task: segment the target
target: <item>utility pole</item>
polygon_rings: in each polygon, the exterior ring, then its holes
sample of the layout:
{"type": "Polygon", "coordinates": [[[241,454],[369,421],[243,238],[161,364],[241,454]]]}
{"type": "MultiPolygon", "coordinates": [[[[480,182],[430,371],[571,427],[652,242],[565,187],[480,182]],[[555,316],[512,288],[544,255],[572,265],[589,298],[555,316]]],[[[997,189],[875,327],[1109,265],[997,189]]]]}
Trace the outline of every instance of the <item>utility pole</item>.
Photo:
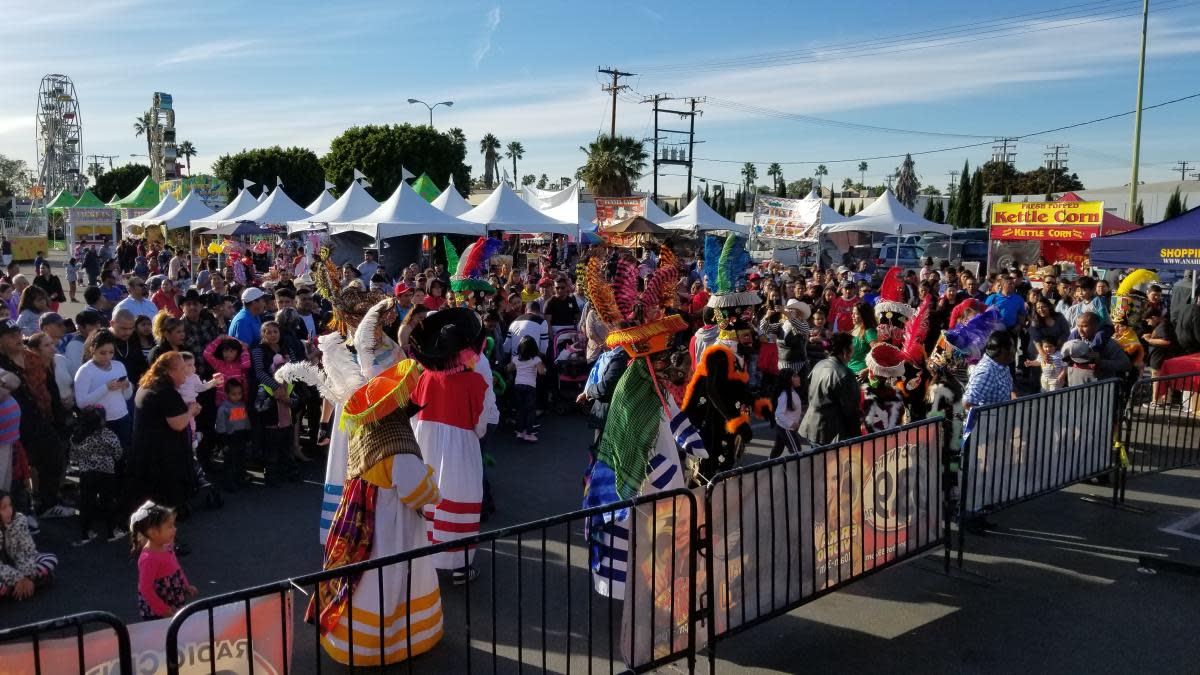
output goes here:
{"type": "Polygon", "coordinates": [[[950,177],[948,189],[948,195],[953,196],[956,190],[957,178],[960,172],[957,170],[951,170],[946,173],[950,177]]]}
{"type": "Polygon", "coordinates": [[[598,68],[598,72],[610,75],[612,79],[612,84],[602,87],[603,91],[611,93],[611,114],[610,137],[615,139],[615,132],[617,101],[617,95],[619,91],[630,88],[626,85],[618,85],[619,78],[624,77],[629,77],[635,75],[634,73],[623,72],[617,69],[609,67],[610,68],[598,68]]]}
{"type": "Polygon", "coordinates": [[[1007,196],[1008,190],[1008,169],[1014,165],[1016,155],[1015,148],[1017,138],[1007,138],[996,139],[992,147],[993,151],[992,157],[992,161],[1000,163],[1003,191],[1007,196]],[[1010,144],[1014,146],[1014,150],[1010,152],[1009,149],[1010,144]]]}
{"type": "Polygon", "coordinates": [[[1189,168],[1195,168],[1195,166],[1186,161],[1180,161],[1176,163],[1180,172],[1181,176],[1180,178],[1181,182],[1186,180],[1187,172],[1189,168]]]}
{"type": "Polygon", "coordinates": [[[1135,124],[1132,148],[1132,163],[1129,200],[1127,207],[1127,216],[1128,220],[1134,220],[1137,201],[1139,164],[1140,160],[1140,140],[1145,70],[1145,63],[1147,39],[1147,30],[1149,7],[1149,0],[1143,0],[1143,10],[1136,100],[1135,113],[1135,124]]]}
{"type": "Polygon", "coordinates": [[[688,174],[687,202],[691,202],[692,188],[693,161],[695,117],[703,112],[696,109],[697,104],[705,102],[705,97],[691,97],[687,99],[690,104],[690,110],[681,110],[662,108],[658,105],[664,101],[678,100],[668,94],[656,94],[643,99],[641,103],[652,103],[654,116],[653,153],[653,182],[652,197],[657,200],[658,188],[658,172],[660,164],[665,164],[686,166],[688,174]],[[660,131],[687,136],[688,150],[676,152],[673,147],[668,156],[667,151],[659,152],[660,131]],[[690,122],[688,130],[659,128],[659,112],[679,115],[680,119],[688,118],[690,122]]]}
{"type": "Polygon", "coordinates": [[[1050,178],[1048,194],[1052,194],[1054,191],[1057,171],[1061,169],[1065,169],[1067,165],[1066,151],[1069,149],[1069,145],[1052,144],[1046,146],[1046,151],[1044,155],[1046,158],[1045,165],[1049,172],[1050,178]]]}

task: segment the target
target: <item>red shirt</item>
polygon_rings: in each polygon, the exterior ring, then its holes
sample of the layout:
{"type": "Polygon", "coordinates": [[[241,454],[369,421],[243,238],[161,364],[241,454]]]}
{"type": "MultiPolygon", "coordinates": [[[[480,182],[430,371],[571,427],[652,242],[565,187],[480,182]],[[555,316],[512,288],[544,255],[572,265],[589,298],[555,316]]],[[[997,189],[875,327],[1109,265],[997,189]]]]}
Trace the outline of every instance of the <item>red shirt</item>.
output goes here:
{"type": "Polygon", "coordinates": [[[710,294],[706,291],[702,289],[692,296],[690,308],[692,313],[698,313],[702,312],[708,301],[710,294]]]}
{"type": "Polygon", "coordinates": [[[834,332],[849,332],[853,327],[853,314],[854,308],[862,301],[858,298],[847,300],[840,296],[833,299],[830,304],[830,313],[829,320],[834,332]]]}
{"type": "Polygon", "coordinates": [[[153,294],[150,299],[153,303],[160,311],[165,310],[169,312],[173,317],[178,318],[182,317],[182,310],[178,305],[174,293],[169,295],[165,293],[160,289],[153,294]]]}

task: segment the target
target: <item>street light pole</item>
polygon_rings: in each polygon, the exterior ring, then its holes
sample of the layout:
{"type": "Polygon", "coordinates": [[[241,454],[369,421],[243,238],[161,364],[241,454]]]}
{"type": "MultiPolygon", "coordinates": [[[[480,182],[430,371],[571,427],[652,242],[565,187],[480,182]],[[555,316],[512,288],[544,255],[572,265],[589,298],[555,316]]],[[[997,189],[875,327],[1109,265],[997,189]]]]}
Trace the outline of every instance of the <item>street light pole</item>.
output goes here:
{"type": "Polygon", "coordinates": [[[1129,196],[1129,203],[1127,207],[1127,218],[1131,221],[1135,219],[1139,176],[1140,146],[1141,119],[1143,104],[1143,97],[1149,4],[1149,0],[1143,0],[1143,16],[1137,89],[1135,115],[1135,124],[1132,153],[1132,171],[1129,196]]]}
{"type": "Polygon", "coordinates": [[[419,99],[410,98],[406,100],[410,104],[419,103],[427,107],[429,114],[429,126],[433,129],[433,109],[439,105],[443,105],[449,107],[453,106],[453,101],[444,101],[435,103],[431,105],[419,99]]]}

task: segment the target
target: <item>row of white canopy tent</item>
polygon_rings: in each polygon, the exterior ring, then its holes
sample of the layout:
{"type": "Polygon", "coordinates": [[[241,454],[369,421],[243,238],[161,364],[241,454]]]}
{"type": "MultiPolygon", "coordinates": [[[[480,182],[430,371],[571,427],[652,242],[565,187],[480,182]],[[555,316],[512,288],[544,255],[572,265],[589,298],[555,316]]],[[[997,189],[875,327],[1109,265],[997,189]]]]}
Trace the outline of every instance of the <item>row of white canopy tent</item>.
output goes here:
{"type": "MultiPolygon", "coordinates": [[[[698,196],[674,216],[668,215],[647,195],[644,218],[667,229],[694,234],[713,231],[726,231],[746,236],[750,233],[748,227],[730,221],[719,215],[698,196]]],[[[558,191],[547,191],[527,186],[524,190],[525,201],[547,215],[569,223],[576,223],[581,231],[595,231],[595,204],[578,201],[582,184],[578,180],[569,187],[558,191]]]]}
{"type": "MultiPolygon", "coordinates": [[[[841,232],[868,232],[894,235],[932,232],[950,236],[952,229],[950,225],[932,222],[920,216],[902,204],[891,190],[885,190],[883,194],[861,211],[850,217],[841,216],[826,205],[823,207],[839,219],[834,221],[826,212],[822,212],[821,234],[829,234],[841,232]]],[[[810,194],[814,199],[816,194],[810,194]]]]}

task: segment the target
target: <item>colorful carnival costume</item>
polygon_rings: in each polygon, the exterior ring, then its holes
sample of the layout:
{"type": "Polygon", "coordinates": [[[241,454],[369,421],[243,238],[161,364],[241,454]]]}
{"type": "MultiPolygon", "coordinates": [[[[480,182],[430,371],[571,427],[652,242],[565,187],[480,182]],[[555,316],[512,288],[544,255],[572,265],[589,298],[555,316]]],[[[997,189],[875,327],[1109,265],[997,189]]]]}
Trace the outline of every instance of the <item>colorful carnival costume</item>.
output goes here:
{"type": "Polygon", "coordinates": [[[891,344],[898,348],[903,346],[906,325],[917,311],[906,300],[906,286],[903,281],[901,268],[892,266],[886,273],[880,287],[878,299],[874,306],[878,325],[876,330],[879,341],[891,344]]]}
{"type": "MultiPolygon", "coordinates": [[[[474,310],[458,307],[428,313],[410,335],[409,346],[413,356],[425,368],[412,398],[420,409],[412,428],[427,462],[434,469],[441,500],[426,507],[427,543],[435,544],[465,538],[478,533],[483,496],[483,468],[479,440],[486,432],[490,410],[495,407],[494,394],[485,377],[473,369],[479,354],[482,325],[474,310]]],[[[433,556],[437,569],[455,570],[455,582],[466,582],[474,575],[469,569],[475,551],[454,549],[433,556]]]]}
{"type": "Polygon", "coordinates": [[[1151,270],[1139,269],[1132,272],[1121,282],[1112,298],[1110,308],[1110,316],[1114,329],[1112,339],[1123,349],[1136,369],[1141,369],[1145,360],[1145,349],[1140,339],[1140,334],[1149,304],[1144,288],[1150,284],[1158,281],[1158,275],[1151,270]]]}
{"type": "MultiPolygon", "coordinates": [[[[326,543],[324,568],[328,570],[403,553],[426,545],[424,509],[440,498],[431,469],[422,459],[422,454],[409,423],[411,393],[417,385],[420,369],[415,361],[405,360],[369,380],[345,402],[341,423],[350,432],[345,488],[326,543]]],[[[318,621],[323,649],[338,663],[351,663],[351,644],[354,664],[379,666],[396,663],[430,650],[440,640],[443,630],[442,610],[436,570],[430,557],[421,557],[406,563],[391,564],[375,571],[320,583],[309,607],[308,619],[318,621]]]]}
{"type": "MultiPolygon", "coordinates": [[[[609,349],[625,349],[631,361],[615,387],[594,461],[590,467],[582,506],[589,508],[686,486],[680,452],[701,459],[707,456],[697,432],[666,393],[658,380],[658,371],[668,365],[665,359],[654,357],[669,348],[672,335],[687,326],[679,315],[663,315],[660,307],[674,288],[678,273],[673,255],[665,247],[659,257],[659,267],[647,278],[644,291],[638,296],[636,267],[626,257],[619,260],[613,284],[608,284],[600,255],[588,259],[588,297],[602,320],[612,329],[605,341],[609,349]]],[[[595,591],[605,597],[624,598],[628,544],[632,515],[627,508],[596,515],[587,522],[586,534],[590,543],[590,565],[595,591]]]]}

